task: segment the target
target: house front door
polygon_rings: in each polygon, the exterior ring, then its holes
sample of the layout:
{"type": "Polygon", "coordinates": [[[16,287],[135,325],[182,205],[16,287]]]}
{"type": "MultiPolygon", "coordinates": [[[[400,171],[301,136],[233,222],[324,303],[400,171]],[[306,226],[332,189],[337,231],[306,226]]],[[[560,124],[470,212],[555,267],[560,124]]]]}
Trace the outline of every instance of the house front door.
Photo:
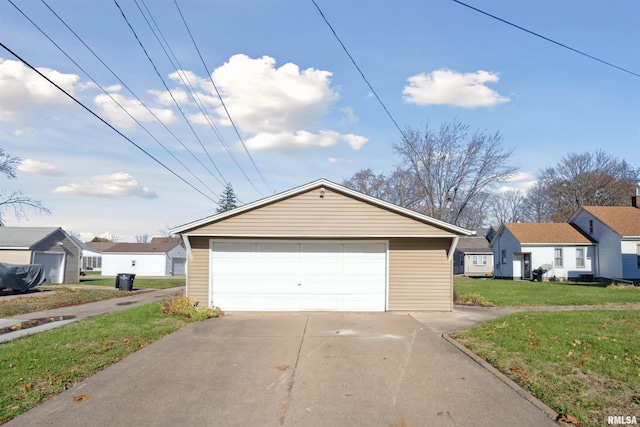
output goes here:
{"type": "Polygon", "coordinates": [[[523,264],[522,279],[528,280],[531,279],[531,254],[529,253],[524,253],[523,256],[523,264]]]}

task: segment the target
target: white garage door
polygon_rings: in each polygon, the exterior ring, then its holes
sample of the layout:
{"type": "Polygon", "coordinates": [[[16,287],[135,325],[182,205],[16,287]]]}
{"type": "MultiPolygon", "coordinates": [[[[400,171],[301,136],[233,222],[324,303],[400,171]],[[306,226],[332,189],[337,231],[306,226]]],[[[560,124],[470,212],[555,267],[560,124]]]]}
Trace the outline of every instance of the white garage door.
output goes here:
{"type": "Polygon", "coordinates": [[[34,264],[40,264],[44,266],[46,281],[48,283],[63,283],[63,272],[64,254],[44,253],[36,253],[34,255],[34,264]]]}
{"type": "Polygon", "coordinates": [[[226,310],[254,311],[386,311],[386,242],[237,242],[225,242],[217,241],[212,243],[211,262],[211,288],[212,304],[226,310]]]}

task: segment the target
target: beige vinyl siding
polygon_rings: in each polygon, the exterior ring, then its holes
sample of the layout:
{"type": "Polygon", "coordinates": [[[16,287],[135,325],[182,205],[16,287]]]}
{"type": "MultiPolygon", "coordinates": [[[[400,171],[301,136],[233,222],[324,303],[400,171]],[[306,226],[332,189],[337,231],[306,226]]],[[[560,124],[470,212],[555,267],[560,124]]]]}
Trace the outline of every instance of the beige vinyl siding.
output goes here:
{"type": "Polygon", "coordinates": [[[187,273],[187,297],[196,299],[203,308],[209,306],[209,270],[210,248],[209,243],[210,239],[207,237],[190,237],[189,240],[193,257],[187,260],[188,264],[187,273]]]}
{"type": "Polygon", "coordinates": [[[31,264],[31,250],[0,250],[0,263],[17,264],[31,264]]]}
{"type": "Polygon", "coordinates": [[[327,189],[322,199],[318,188],[275,203],[245,212],[237,216],[228,217],[221,221],[207,224],[198,229],[190,230],[186,233],[192,235],[243,236],[347,236],[351,237],[402,236],[453,236],[452,233],[434,226],[327,189]]]}
{"type": "Polygon", "coordinates": [[[394,238],[389,241],[389,291],[388,310],[439,310],[450,311],[452,307],[452,263],[446,258],[451,245],[451,239],[443,238],[419,239],[402,239],[394,238]]]}

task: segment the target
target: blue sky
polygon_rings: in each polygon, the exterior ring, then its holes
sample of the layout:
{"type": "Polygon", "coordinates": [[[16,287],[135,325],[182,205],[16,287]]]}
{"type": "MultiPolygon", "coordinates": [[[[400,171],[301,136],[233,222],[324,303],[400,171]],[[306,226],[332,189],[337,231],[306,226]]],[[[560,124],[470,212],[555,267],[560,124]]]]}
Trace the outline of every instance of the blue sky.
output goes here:
{"type": "MultiPolygon", "coordinates": [[[[15,221],[11,211],[6,212],[7,225],[64,227],[88,239],[96,235],[114,234],[121,241],[134,241],[137,234],[159,235],[160,230],[213,214],[225,180],[231,183],[242,202],[249,202],[323,177],[339,183],[364,167],[387,173],[399,162],[391,147],[402,137],[323,20],[312,0],[196,1],[182,0],[178,3],[207,68],[202,63],[173,1],[117,0],[124,13],[189,122],[184,120],[113,0],[46,2],[144,103],[140,103],[41,2],[11,0],[94,79],[95,83],[7,1],[0,3],[0,41],[70,92],[97,114],[208,197],[190,187],[21,64],[9,53],[0,48],[0,148],[23,160],[16,180],[1,179],[3,192],[20,189],[49,208],[52,215],[29,214],[28,220],[15,221]],[[138,7],[157,24],[180,65],[169,62],[138,7]],[[243,149],[212,87],[210,73],[251,156],[243,149]],[[209,117],[208,122],[178,76],[191,83],[209,117]],[[114,98],[148,130],[138,127],[115,102],[114,98]],[[164,122],[158,123],[144,105],[164,122]],[[165,151],[146,131],[167,147],[165,151]]],[[[502,133],[504,148],[514,150],[513,162],[521,172],[512,182],[496,185],[527,189],[542,167],[555,165],[563,155],[601,149],[640,168],[640,78],[577,54],[512,27],[449,0],[363,1],[315,0],[400,127],[424,128],[457,119],[474,129],[502,133]]],[[[579,0],[468,0],[468,4],[620,67],[640,74],[640,2],[633,0],[589,1],[579,0]]]]}

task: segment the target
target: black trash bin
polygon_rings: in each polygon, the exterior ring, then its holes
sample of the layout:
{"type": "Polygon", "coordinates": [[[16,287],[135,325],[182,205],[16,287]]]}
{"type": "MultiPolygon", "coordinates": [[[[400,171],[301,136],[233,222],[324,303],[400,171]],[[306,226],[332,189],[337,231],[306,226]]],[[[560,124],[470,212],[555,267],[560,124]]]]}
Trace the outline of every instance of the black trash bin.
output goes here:
{"type": "Polygon", "coordinates": [[[534,283],[537,279],[538,281],[538,270],[536,269],[535,268],[532,272],[532,281],[534,281],[534,283]]]}
{"type": "Polygon", "coordinates": [[[116,277],[116,287],[123,291],[130,291],[133,289],[133,285],[135,274],[119,273],[116,277]]]}

